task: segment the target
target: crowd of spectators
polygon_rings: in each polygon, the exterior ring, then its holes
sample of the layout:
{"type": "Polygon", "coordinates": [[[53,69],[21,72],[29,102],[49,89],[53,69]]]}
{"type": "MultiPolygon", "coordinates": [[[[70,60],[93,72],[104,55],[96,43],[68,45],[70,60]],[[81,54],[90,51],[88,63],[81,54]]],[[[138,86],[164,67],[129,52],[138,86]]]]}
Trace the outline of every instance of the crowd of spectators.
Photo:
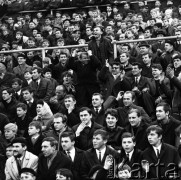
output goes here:
{"type": "Polygon", "coordinates": [[[173,0],[162,1],[158,0],[151,4],[141,0],[135,5],[127,1],[63,0],[16,0],[10,1],[0,0],[0,97],[0,179],[13,180],[36,180],[89,180],[143,178],[171,179],[180,177],[181,158],[181,146],[180,142],[181,126],[181,5],[175,6],[173,0]],[[116,59],[113,49],[113,41],[140,40],[146,39],[140,42],[124,43],[117,44],[117,50],[116,59]],[[72,6],[78,6],[78,9],[66,12],[54,9],[72,6]],[[42,52],[31,48],[62,47],[57,49],[45,49],[45,58],[42,58],[42,52]],[[48,12],[18,13],[22,11],[35,10],[46,9],[48,12]],[[67,45],[84,45],[86,47],[66,48],[67,45]],[[98,5],[88,9],[79,9],[86,5],[98,5]],[[175,38],[164,40],[164,37],[175,36],[175,38]],[[23,49],[28,49],[28,52],[15,52],[23,49]],[[160,38],[151,42],[150,38],[160,38]],[[110,3],[106,7],[98,6],[110,3]],[[157,164],[160,169],[156,173],[157,164]],[[48,13],[53,8],[53,14],[48,13]],[[12,51],[6,54],[2,51],[12,51]]]}

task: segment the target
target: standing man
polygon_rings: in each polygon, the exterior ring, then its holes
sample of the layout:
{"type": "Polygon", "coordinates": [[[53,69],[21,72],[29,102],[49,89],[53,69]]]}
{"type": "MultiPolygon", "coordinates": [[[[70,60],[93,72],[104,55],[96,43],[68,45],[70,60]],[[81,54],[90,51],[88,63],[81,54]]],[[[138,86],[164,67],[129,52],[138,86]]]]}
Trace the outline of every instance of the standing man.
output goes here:
{"type": "Polygon", "coordinates": [[[32,66],[27,65],[26,62],[26,58],[25,54],[19,54],[17,57],[18,62],[18,66],[14,67],[13,69],[13,73],[18,77],[21,79],[23,78],[25,72],[27,71],[31,71],[32,70],[32,66]]]}
{"type": "Polygon", "coordinates": [[[98,129],[102,128],[102,126],[93,121],[92,120],[92,110],[87,107],[82,107],[79,112],[79,116],[81,121],[82,122],[76,125],[72,128],[76,135],[76,137],[75,146],[83,150],[87,150],[92,147],[92,139],[94,131],[98,129]]]}
{"type": "Polygon", "coordinates": [[[56,180],[56,170],[63,168],[71,169],[71,160],[65,155],[62,152],[58,151],[57,152],[58,142],[52,137],[48,137],[44,139],[42,143],[42,153],[44,153],[39,156],[38,168],[37,175],[37,180],[56,180]]]}
{"type": "Polygon", "coordinates": [[[27,143],[25,139],[21,137],[17,138],[15,138],[12,142],[13,147],[14,151],[13,152],[13,156],[7,159],[5,169],[6,180],[19,180],[20,172],[22,168],[26,167],[31,168],[35,171],[37,170],[38,161],[38,157],[31,153],[26,150],[27,148],[26,142],[27,143]]]}
{"type": "Polygon", "coordinates": [[[46,102],[48,103],[50,98],[52,94],[52,89],[50,80],[46,79],[42,77],[41,76],[42,69],[38,67],[34,67],[32,70],[32,74],[33,80],[30,84],[30,86],[34,91],[34,97],[38,99],[42,99],[46,102]]]}
{"type": "Polygon", "coordinates": [[[146,149],[144,151],[142,155],[142,160],[146,160],[147,161],[149,165],[149,169],[148,178],[160,178],[164,179],[176,173],[177,176],[178,174],[178,167],[180,167],[180,158],[176,148],[170,145],[163,142],[162,139],[163,131],[161,127],[157,125],[152,125],[146,129],[148,139],[150,146],[146,149]]]}
{"type": "Polygon", "coordinates": [[[93,31],[94,33],[94,38],[92,38],[92,39],[88,44],[88,49],[92,51],[93,55],[97,56],[97,57],[100,61],[103,67],[104,64],[105,66],[106,59],[108,59],[109,63],[113,62],[114,57],[113,56],[113,47],[111,43],[111,41],[104,37],[102,37],[103,31],[100,26],[96,26],[93,31]]]}

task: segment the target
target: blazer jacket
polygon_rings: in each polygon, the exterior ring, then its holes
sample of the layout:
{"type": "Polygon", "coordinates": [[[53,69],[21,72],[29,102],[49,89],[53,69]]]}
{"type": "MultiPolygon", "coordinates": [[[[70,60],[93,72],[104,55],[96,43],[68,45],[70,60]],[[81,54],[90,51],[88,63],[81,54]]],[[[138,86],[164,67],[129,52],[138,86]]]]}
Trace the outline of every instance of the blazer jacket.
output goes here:
{"type": "MultiPolygon", "coordinates": [[[[17,180],[19,177],[19,173],[16,161],[14,156],[10,157],[6,162],[5,169],[6,180],[17,180]]],[[[31,153],[27,151],[26,150],[25,156],[22,162],[21,167],[22,168],[31,168],[35,171],[37,170],[38,162],[38,157],[31,153]]]]}

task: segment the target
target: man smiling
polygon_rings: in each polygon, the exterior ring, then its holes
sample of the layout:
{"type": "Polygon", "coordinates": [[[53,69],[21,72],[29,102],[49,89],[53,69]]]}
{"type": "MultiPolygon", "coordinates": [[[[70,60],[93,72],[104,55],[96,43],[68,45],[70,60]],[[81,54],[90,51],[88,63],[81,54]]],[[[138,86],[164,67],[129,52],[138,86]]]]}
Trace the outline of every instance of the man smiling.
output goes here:
{"type": "Polygon", "coordinates": [[[11,157],[7,160],[5,168],[6,180],[19,180],[20,172],[22,168],[26,167],[31,168],[35,171],[37,170],[38,161],[38,157],[31,153],[26,150],[27,148],[26,142],[27,143],[25,139],[21,137],[17,138],[16,138],[12,141],[13,149],[13,156],[11,157]]]}

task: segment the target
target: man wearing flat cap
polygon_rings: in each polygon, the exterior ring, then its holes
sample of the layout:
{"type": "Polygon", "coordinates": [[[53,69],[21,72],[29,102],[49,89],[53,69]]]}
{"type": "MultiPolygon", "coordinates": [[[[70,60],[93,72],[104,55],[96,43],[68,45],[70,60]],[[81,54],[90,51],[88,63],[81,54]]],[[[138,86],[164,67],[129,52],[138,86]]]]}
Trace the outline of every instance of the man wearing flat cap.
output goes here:
{"type": "Polygon", "coordinates": [[[36,178],[36,173],[33,169],[29,168],[22,168],[20,174],[20,180],[35,180],[36,178]]]}
{"type": "Polygon", "coordinates": [[[176,51],[175,50],[174,46],[175,47],[174,43],[175,45],[175,41],[173,40],[168,40],[166,41],[165,42],[165,50],[162,54],[160,58],[160,62],[164,71],[165,71],[168,65],[169,64],[173,64],[173,56],[176,54],[180,54],[180,52],[176,51]]]}
{"type": "Polygon", "coordinates": [[[30,168],[34,170],[35,172],[37,169],[38,161],[38,157],[31,153],[26,150],[27,149],[27,145],[26,139],[22,137],[17,137],[19,138],[15,138],[12,142],[12,145],[14,150],[13,152],[13,156],[9,158],[6,162],[5,169],[6,180],[19,180],[21,169],[27,167],[25,168],[30,168]]]}

